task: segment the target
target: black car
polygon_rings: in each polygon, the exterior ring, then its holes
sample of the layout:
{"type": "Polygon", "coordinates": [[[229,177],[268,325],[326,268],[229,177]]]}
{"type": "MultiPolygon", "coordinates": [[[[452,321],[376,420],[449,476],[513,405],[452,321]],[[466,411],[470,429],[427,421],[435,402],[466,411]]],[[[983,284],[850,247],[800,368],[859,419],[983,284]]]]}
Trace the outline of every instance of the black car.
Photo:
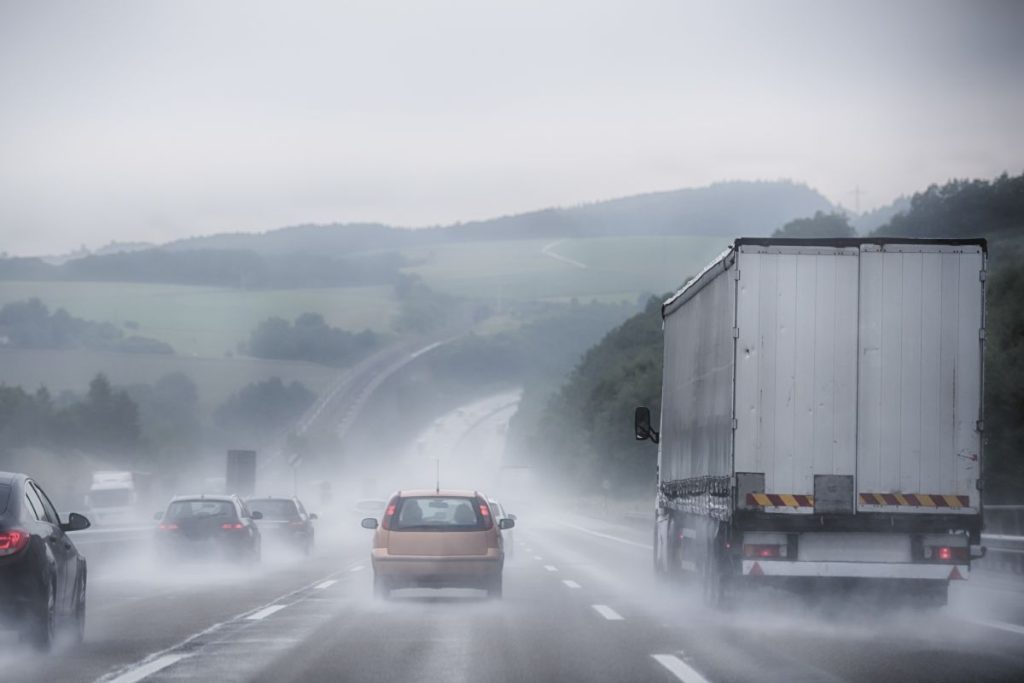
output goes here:
{"type": "Polygon", "coordinates": [[[282,498],[267,497],[246,499],[246,503],[251,510],[260,512],[262,516],[259,525],[263,534],[268,540],[273,538],[282,540],[301,550],[307,556],[313,553],[315,538],[313,520],[317,519],[317,515],[308,513],[298,498],[282,498]]]}
{"type": "Polygon", "coordinates": [[[0,472],[0,606],[0,616],[14,620],[26,639],[39,649],[49,650],[57,628],[65,625],[71,628],[77,641],[81,641],[84,633],[86,600],[86,560],[78,551],[66,532],[87,529],[90,524],[86,517],[72,512],[66,523],[62,523],[55,508],[41,487],[26,475],[0,472]]]}
{"type": "Polygon", "coordinates": [[[155,518],[160,521],[156,534],[157,552],[162,559],[189,560],[224,559],[253,562],[259,562],[261,555],[261,533],[253,520],[261,518],[260,512],[251,512],[241,499],[234,495],[224,496],[195,495],[174,497],[164,513],[156,513],[155,518]]]}

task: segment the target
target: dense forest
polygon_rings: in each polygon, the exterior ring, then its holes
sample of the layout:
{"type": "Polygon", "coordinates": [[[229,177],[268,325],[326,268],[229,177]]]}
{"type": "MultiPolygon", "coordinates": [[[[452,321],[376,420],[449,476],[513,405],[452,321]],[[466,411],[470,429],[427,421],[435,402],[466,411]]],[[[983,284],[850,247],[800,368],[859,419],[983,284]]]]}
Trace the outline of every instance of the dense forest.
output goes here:
{"type": "MultiPolygon", "coordinates": [[[[510,432],[511,446],[516,457],[561,474],[585,487],[592,487],[613,475],[620,491],[629,492],[654,484],[655,448],[632,442],[632,408],[637,405],[659,406],[662,346],[660,307],[655,299],[644,311],[608,334],[600,343],[585,353],[558,391],[548,394],[528,391],[510,432]]],[[[909,208],[873,233],[880,236],[934,237],[987,237],[992,240],[987,299],[986,389],[985,398],[986,450],[985,473],[987,501],[1020,501],[1024,496],[1024,262],[1019,257],[1024,241],[1024,176],[1003,176],[991,181],[955,181],[943,186],[934,186],[912,197],[909,208]]],[[[836,236],[836,232],[845,232],[848,224],[825,213],[781,226],[778,234],[808,236],[836,236]]]]}

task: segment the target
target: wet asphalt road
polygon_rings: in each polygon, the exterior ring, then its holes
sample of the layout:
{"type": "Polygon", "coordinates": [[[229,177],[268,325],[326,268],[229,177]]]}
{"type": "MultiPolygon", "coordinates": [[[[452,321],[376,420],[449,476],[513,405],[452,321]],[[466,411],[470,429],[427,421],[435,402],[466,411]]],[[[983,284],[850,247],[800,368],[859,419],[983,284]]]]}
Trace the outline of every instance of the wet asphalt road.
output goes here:
{"type": "Polygon", "coordinates": [[[931,612],[891,609],[864,601],[809,608],[785,594],[754,595],[726,615],[705,611],[690,588],[657,586],[651,577],[647,535],[642,530],[586,518],[559,519],[525,515],[516,529],[516,555],[506,566],[505,599],[491,602],[475,591],[396,591],[388,602],[372,599],[366,536],[323,544],[313,559],[285,558],[271,550],[262,566],[254,569],[205,565],[159,571],[140,558],[94,563],[86,643],[62,647],[50,657],[33,656],[10,635],[0,639],[0,666],[3,681],[275,681],[605,681],[948,681],[1024,681],[1024,585],[982,576],[955,590],[949,608],[931,612]]]}

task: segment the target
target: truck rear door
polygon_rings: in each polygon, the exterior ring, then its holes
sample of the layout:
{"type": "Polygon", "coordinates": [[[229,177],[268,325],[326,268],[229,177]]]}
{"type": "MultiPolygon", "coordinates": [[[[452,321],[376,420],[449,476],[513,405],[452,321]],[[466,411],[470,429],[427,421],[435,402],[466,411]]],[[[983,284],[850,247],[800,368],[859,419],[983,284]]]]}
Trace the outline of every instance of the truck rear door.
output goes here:
{"type": "Polygon", "coordinates": [[[739,254],[736,316],[735,465],[738,479],[747,472],[757,481],[737,504],[782,513],[814,513],[815,475],[842,475],[850,488],[857,464],[857,369],[858,247],[821,246],[743,245],[739,254]]]}
{"type": "Polygon", "coordinates": [[[861,245],[859,281],[859,340],[856,509],[867,512],[978,512],[981,441],[979,426],[981,395],[984,255],[980,246],[970,245],[861,245]]]}

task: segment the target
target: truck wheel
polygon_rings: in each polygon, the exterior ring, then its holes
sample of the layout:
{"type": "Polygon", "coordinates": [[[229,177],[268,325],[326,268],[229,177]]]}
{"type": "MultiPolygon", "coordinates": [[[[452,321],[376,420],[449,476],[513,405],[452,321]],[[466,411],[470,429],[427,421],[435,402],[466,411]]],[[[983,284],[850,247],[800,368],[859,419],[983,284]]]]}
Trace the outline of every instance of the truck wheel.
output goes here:
{"type": "Polygon", "coordinates": [[[948,601],[948,594],[949,582],[944,580],[931,580],[919,583],[914,592],[914,597],[918,605],[925,608],[937,609],[946,606],[948,601]]]}
{"type": "Polygon", "coordinates": [[[701,564],[701,581],[702,597],[706,606],[715,609],[723,609],[727,607],[727,599],[728,579],[724,574],[724,567],[718,552],[716,552],[714,541],[708,541],[704,560],[701,564]]]}

